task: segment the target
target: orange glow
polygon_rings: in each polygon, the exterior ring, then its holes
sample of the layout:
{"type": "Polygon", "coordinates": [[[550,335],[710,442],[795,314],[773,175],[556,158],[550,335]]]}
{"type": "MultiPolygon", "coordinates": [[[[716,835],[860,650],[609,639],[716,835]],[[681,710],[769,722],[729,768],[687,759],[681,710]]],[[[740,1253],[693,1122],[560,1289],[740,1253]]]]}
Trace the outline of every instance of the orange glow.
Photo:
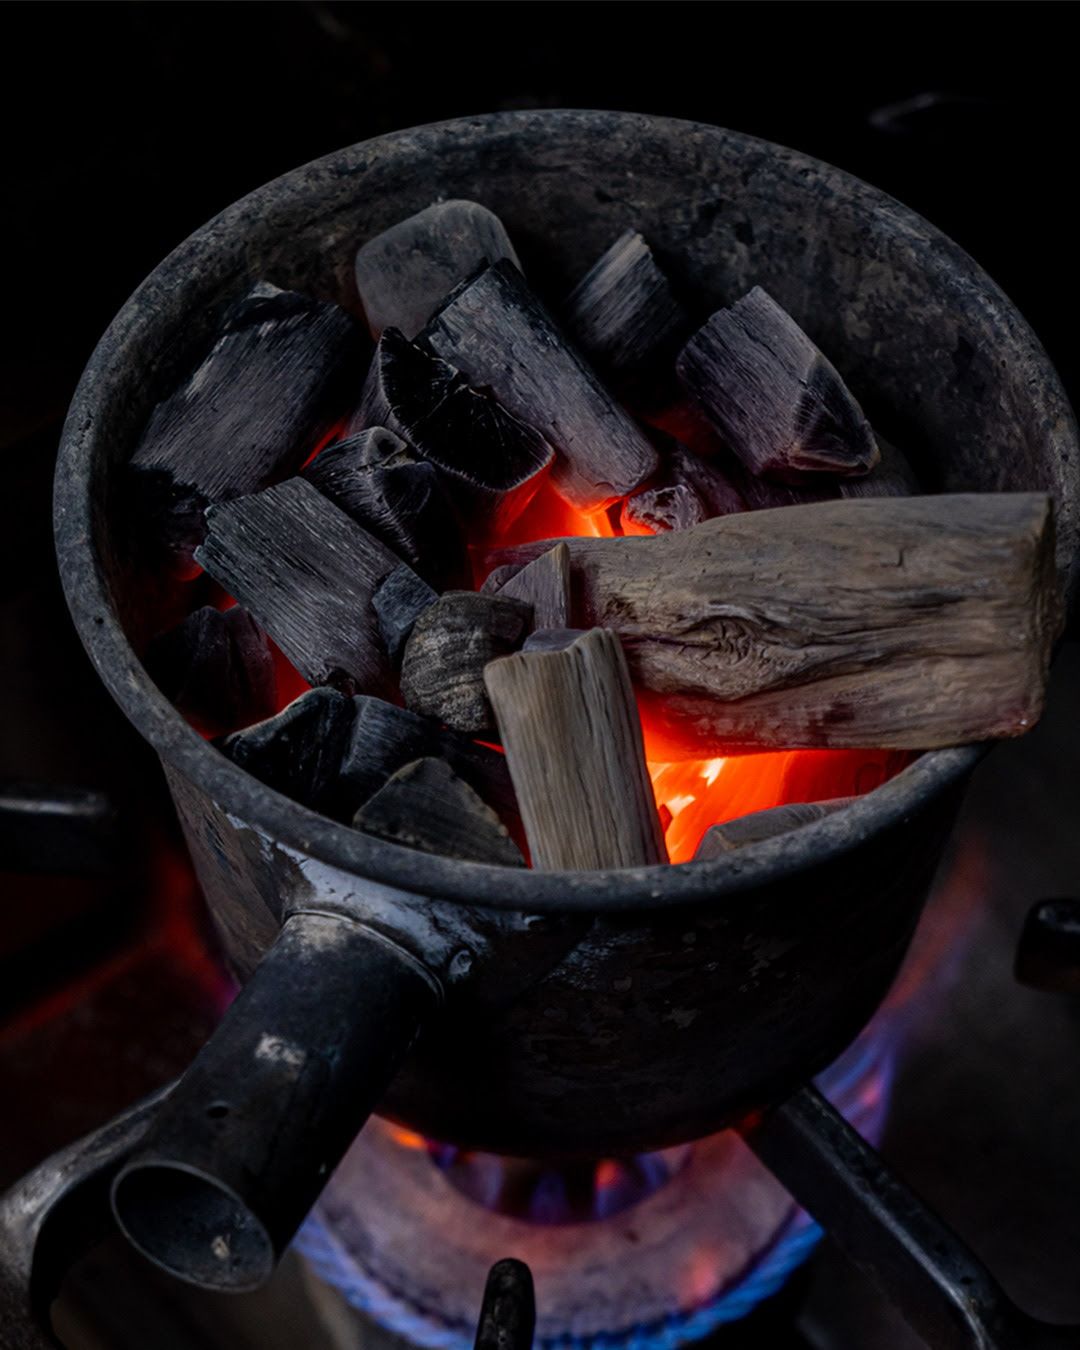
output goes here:
{"type": "Polygon", "coordinates": [[[391,1138],[401,1147],[415,1151],[427,1151],[429,1146],[427,1140],[420,1134],[400,1126],[387,1124],[386,1127],[391,1138]]]}

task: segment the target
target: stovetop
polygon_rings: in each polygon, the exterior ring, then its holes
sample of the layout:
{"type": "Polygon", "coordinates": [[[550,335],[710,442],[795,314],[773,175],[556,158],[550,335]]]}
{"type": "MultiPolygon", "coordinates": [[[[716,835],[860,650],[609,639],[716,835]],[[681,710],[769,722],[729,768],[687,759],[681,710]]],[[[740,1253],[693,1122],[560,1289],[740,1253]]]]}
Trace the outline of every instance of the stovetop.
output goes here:
{"type": "MultiPolygon", "coordinates": [[[[1070,381],[1071,314],[1060,303],[1061,268],[1071,264],[1060,147],[1070,81],[1054,74],[1070,47],[1056,35],[1052,5],[1027,32],[1011,6],[981,6],[977,25],[934,24],[921,11],[966,7],[783,7],[791,41],[778,48],[770,33],[778,7],[724,6],[730,50],[767,50],[767,62],[726,62],[719,79],[715,46],[693,40],[689,5],[660,25],[655,6],[634,5],[623,23],[575,33],[570,7],[515,6],[515,23],[533,23],[536,40],[495,58],[482,34],[502,22],[491,7],[304,6],[100,7],[4,16],[20,70],[4,87],[10,127],[51,88],[51,106],[25,130],[5,171],[13,191],[0,211],[1,235],[21,264],[12,275],[5,328],[11,349],[0,364],[0,444],[9,504],[0,533],[1,776],[106,791],[121,814],[124,866],[102,879],[7,876],[0,939],[0,1187],[184,1068],[229,997],[154,758],[105,696],[68,623],[52,561],[49,504],[51,469],[63,410],[94,339],[140,277],[190,229],[248,188],[322,151],[390,128],[481,109],[540,105],[632,107],[738,126],[822,156],[897,194],[970,248],[1028,314],[1070,381]],[[847,31],[827,50],[840,9],[847,31]]],[[[1074,999],[1024,990],[1012,978],[1012,956],[1029,903],[1080,888],[1080,726],[1080,646],[1067,643],[1057,663],[1046,719],[1029,738],[998,748],[979,771],[917,941],[915,961],[957,930],[964,935],[921,990],[904,1049],[882,1153],[956,1227],[1024,1308],[1050,1319],[1080,1321],[1080,1073],[1080,1020],[1074,999]]],[[[194,1293],[164,1280],[116,1244],[99,1249],[73,1273],[57,1322],[71,1347],[354,1347],[388,1343],[288,1258],[266,1292],[237,1298],[194,1293]]],[[[896,1350],[921,1344],[828,1242],[777,1301],[718,1339],[718,1344],[896,1350]]]]}

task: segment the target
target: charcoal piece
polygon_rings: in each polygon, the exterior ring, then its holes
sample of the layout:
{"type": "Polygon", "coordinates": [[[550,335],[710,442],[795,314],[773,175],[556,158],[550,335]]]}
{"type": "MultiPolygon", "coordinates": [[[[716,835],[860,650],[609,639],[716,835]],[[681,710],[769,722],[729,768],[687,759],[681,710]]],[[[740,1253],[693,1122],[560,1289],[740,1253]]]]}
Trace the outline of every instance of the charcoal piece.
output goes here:
{"type": "Polygon", "coordinates": [[[867,419],[834,367],[793,320],[761,287],[756,287],[734,305],[714,314],[686,345],[678,359],[676,373],[730,448],[752,473],[796,484],[819,474],[862,475],[878,462],[878,447],[867,419]]]}
{"type": "MultiPolygon", "coordinates": [[[[652,481],[623,502],[620,521],[623,532],[629,534],[658,533],[689,528],[703,520],[745,510],[746,503],[730,473],[725,471],[719,462],[701,457],[673,438],[656,433],[661,448],[661,469],[652,481]]],[[[735,465],[740,475],[745,476],[745,471],[736,460],[735,465]]]]}
{"type": "Polygon", "coordinates": [[[563,650],[513,654],[488,665],[484,679],[493,705],[526,830],[534,868],[560,870],[639,866],[668,861],[644,753],[641,728],[626,661],[617,638],[609,631],[594,628],[563,650]]]}
{"type": "Polygon", "coordinates": [[[561,651],[570,646],[588,630],[568,628],[536,628],[526,639],[521,650],[525,652],[561,651]]]}
{"type": "Polygon", "coordinates": [[[133,505],[145,518],[137,530],[155,530],[170,551],[173,568],[184,576],[193,573],[192,552],[204,534],[203,511],[208,504],[257,491],[279,477],[295,472],[342,410],[348,387],[358,376],[367,340],[352,318],[337,306],[260,282],[226,313],[214,346],[181,386],[155,407],[131,461],[133,505]]]}
{"type": "Polygon", "coordinates": [[[591,511],[601,509],[640,486],[657,468],[656,452],[559,332],[555,324],[511,263],[504,260],[487,268],[478,277],[458,288],[437,312],[419,338],[421,344],[459,369],[472,386],[489,388],[505,409],[538,431],[554,446],[557,458],[551,474],[554,485],[575,508],[591,511]]]}
{"type": "Polygon", "coordinates": [[[196,557],[209,574],[246,606],[310,685],[332,684],[349,693],[379,690],[389,677],[389,663],[370,601],[380,582],[401,564],[400,559],[306,481],[297,477],[258,493],[214,506],[207,512],[208,534],[196,557]]]}
{"type": "Polygon", "coordinates": [[[444,760],[423,757],[399,769],[356,813],[353,820],[354,827],[379,838],[446,857],[522,868],[525,860],[496,814],[444,760]]]}
{"type": "Polygon", "coordinates": [[[381,634],[391,661],[397,665],[405,644],[418,616],[438,598],[438,594],[408,566],[402,565],[389,574],[376,589],[372,601],[381,634]]]}
{"type": "Polygon", "coordinates": [[[145,666],[157,684],[182,712],[194,717],[212,732],[224,731],[269,717],[275,709],[276,682],[273,658],[265,635],[242,605],[221,611],[209,605],[192,612],[177,626],[154,639],[146,653],[145,666]]]}
{"type": "Polygon", "coordinates": [[[641,233],[628,231],[619,237],[580,280],[564,303],[564,318],[567,332],[602,375],[619,388],[629,387],[661,366],[692,328],[690,316],[673,294],[669,283],[641,233]]]}
{"type": "Polygon", "coordinates": [[[465,571],[465,556],[458,523],[434,465],[417,457],[401,438],[383,427],[375,426],[325,448],[301,473],[304,478],[430,582],[460,580],[465,571]]]}
{"type": "Polygon", "coordinates": [[[876,467],[863,478],[846,478],[839,481],[840,493],[843,497],[898,497],[918,495],[921,491],[918,479],[907,457],[897,448],[878,435],[877,440],[881,456],[876,467]]]}
{"type": "Polygon", "coordinates": [[[268,786],[312,809],[322,810],[332,796],[353,719],[353,702],[334,689],[321,688],[307,691],[275,716],[221,739],[218,747],[232,760],[268,786]]]}
{"type": "Polygon", "coordinates": [[[531,606],[533,627],[545,629],[565,629],[570,621],[571,602],[570,589],[570,555],[566,545],[559,543],[523,568],[516,569],[489,593],[496,593],[502,597],[519,600],[531,606]]]}
{"type": "Polygon", "coordinates": [[[336,794],[340,812],[346,819],[384,784],[393,773],[416,758],[433,757],[445,759],[457,775],[466,781],[506,824],[515,838],[522,837],[516,798],[503,753],[444,727],[436,720],[371,696],[357,696],[354,700],[355,714],[346,751],[342,757],[336,794]]]}
{"type": "Polygon", "coordinates": [[[857,799],[853,797],[842,797],[814,803],[791,803],[759,811],[710,827],[703,836],[694,855],[694,861],[710,860],[823,819],[857,799]]]}
{"type": "Polygon", "coordinates": [[[532,607],[514,599],[463,591],[446,592],[419,617],[406,644],[401,673],[401,693],[408,708],[436,717],[457,731],[473,734],[487,733],[495,726],[484,686],[483,674],[486,664],[519,648],[531,625],[532,607]]]}
{"type": "Polygon", "coordinates": [[[621,516],[621,526],[625,534],[655,533],[687,529],[709,517],[704,504],[696,492],[685,483],[649,487],[638,491],[623,501],[621,516]]]}
{"type": "Polygon", "coordinates": [[[474,389],[452,365],[409,341],[397,329],[388,329],[381,337],[368,374],[359,409],[352,426],[385,425],[407,440],[416,452],[454,482],[457,497],[469,509],[495,512],[498,522],[506,522],[525,507],[541,481],[540,474],[553,462],[554,450],[537,430],[505,410],[488,392],[474,389]]]}
{"type": "Polygon", "coordinates": [[[850,497],[896,497],[916,495],[920,492],[919,484],[905,456],[896,448],[879,437],[880,459],[877,465],[864,477],[832,478],[820,474],[812,483],[782,484],[752,475],[732,456],[726,466],[731,482],[735,484],[751,510],[769,509],[850,497]]]}
{"type": "Polygon", "coordinates": [[[384,329],[394,327],[414,338],[450,291],[485,265],[504,258],[518,264],[516,252],[499,218],[484,206],[469,200],[440,201],[401,221],[363,245],[356,254],[355,271],[358,290],[373,337],[378,338],[384,329]]]}

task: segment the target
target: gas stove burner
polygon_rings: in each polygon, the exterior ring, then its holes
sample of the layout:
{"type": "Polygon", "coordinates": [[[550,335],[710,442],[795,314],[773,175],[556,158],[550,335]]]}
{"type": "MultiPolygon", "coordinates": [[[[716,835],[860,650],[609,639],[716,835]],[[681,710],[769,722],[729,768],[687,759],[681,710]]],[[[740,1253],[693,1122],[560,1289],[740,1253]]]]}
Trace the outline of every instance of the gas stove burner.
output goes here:
{"type": "MultiPolygon", "coordinates": [[[[423,1350],[472,1350],[476,1307],[491,1263],[510,1254],[528,1263],[537,1288],[536,1350],[674,1350],[746,1315],[778,1290],[815,1247],[822,1233],[732,1131],[637,1159],[564,1169],[442,1147],[374,1118],[348,1154],[295,1243],[318,1277],[337,1288],[353,1308],[423,1350]]],[[[884,1124],[901,1013],[886,1007],[848,1051],[817,1080],[824,1092],[865,1137],[876,1143],[884,1124]]]]}

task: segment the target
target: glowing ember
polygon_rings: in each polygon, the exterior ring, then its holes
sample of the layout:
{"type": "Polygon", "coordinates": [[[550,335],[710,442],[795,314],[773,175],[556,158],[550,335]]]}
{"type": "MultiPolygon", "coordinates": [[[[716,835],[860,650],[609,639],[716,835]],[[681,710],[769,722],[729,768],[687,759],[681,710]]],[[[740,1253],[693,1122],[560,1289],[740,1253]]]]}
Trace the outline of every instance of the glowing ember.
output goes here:
{"type": "MultiPolygon", "coordinates": [[[[811,802],[866,793],[886,781],[909,762],[909,754],[874,750],[802,750],[666,762],[655,748],[648,710],[640,707],[647,759],[661,819],[668,822],[665,837],[671,862],[689,862],[706,830],[712,825],[789,802],[811,802]]],[[[587,513],[573,507],[545,480],[526,509],[496,535],[472,544],[474,580],[478,587],[486,575],[483,559],[491,550],[564,537],[613,537],[618,531],[612,522],[619,519],[620,503],[606,511],[587,513]]],[[[310,687],[272,642],[277,680],[279,709],[284,707],[310,687]]],[[[221,591],[218,606],[226,609],[237,602],[221,591]]],[[[644,535],[652,532],[642,526],[634,526],[632,533],[644,535]]],[[[316,448],[320,449],[335,435],[333,431],[316,448]]]]}

